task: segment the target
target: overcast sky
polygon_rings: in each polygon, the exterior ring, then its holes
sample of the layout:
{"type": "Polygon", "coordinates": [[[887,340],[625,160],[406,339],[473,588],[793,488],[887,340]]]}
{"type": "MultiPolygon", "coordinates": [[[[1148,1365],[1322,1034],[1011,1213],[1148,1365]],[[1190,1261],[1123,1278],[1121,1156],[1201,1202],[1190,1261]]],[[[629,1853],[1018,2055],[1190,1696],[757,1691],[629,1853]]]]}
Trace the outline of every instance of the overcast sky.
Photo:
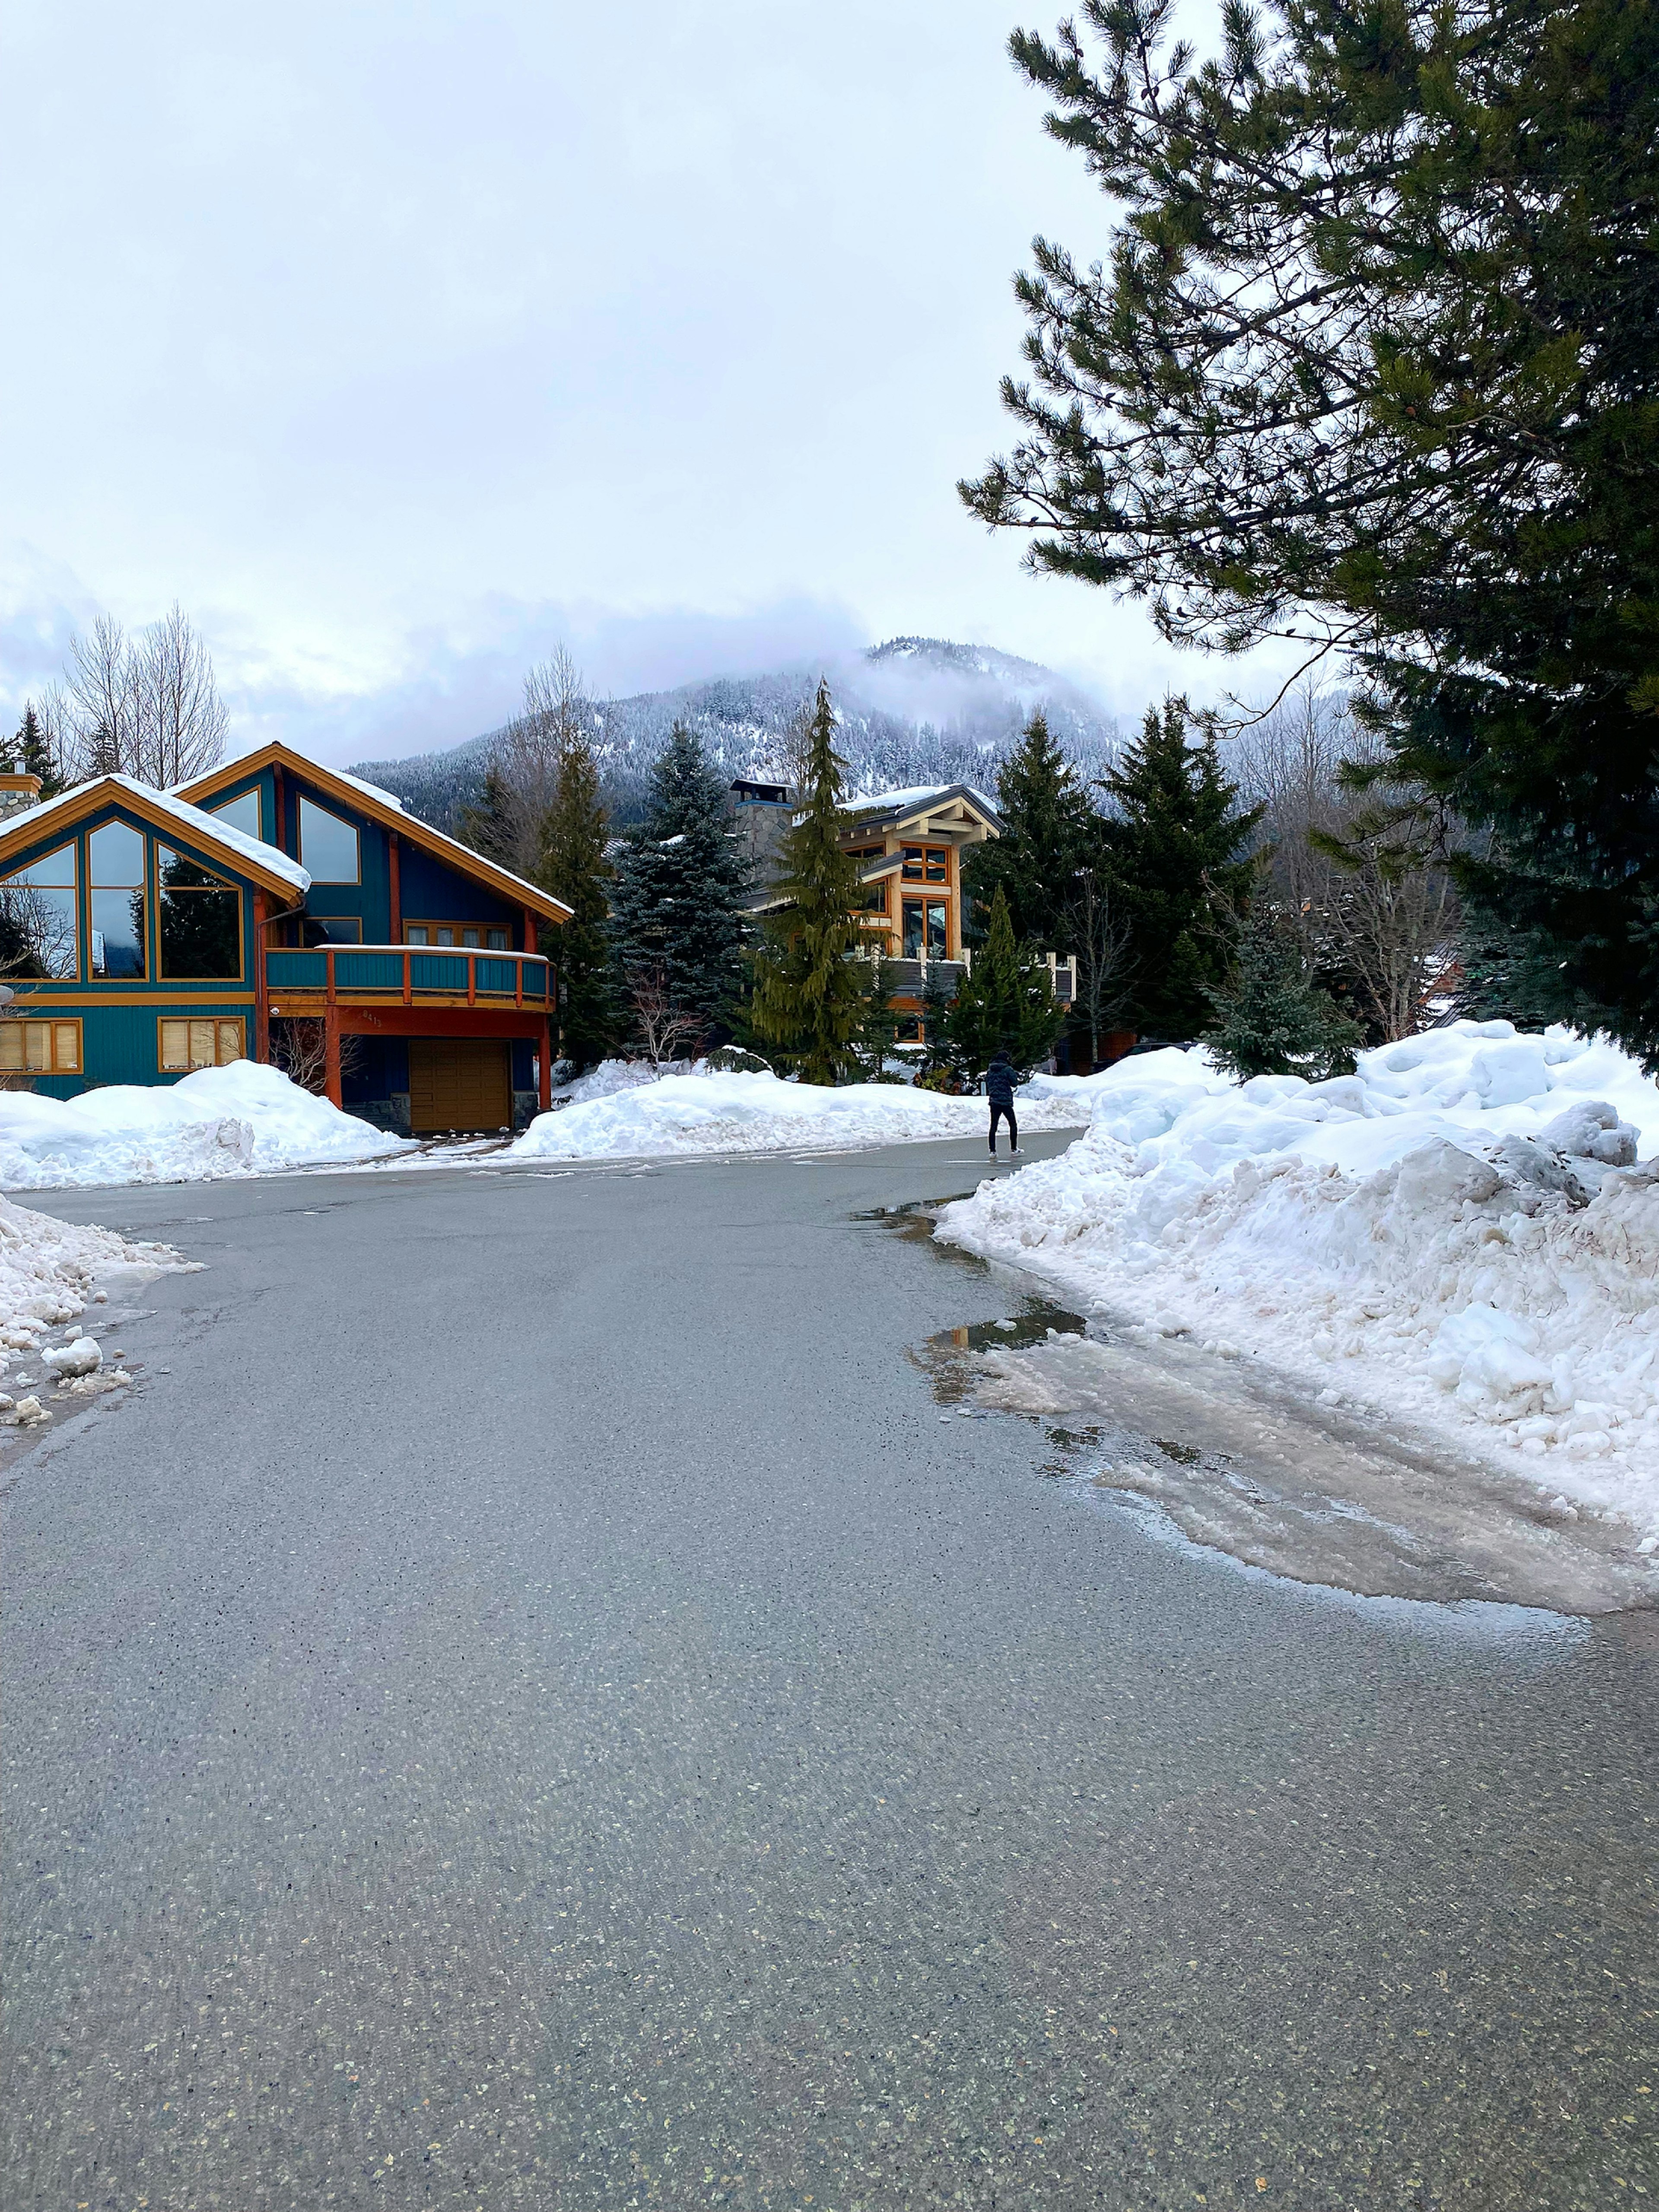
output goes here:
{"type": "Polygon", "coordinates": [[[952,485],[1008,440],[996,390],[1021,336],[1009,280],[1039,230],[1091,257],[1104,246],[1107,204],[1041,129],[1042,104],[1006,60],[1007,30],[1059,12],[1010,0],[659,0],[597,9],[553,0],[250,0],[244,5],[8,0],[0,704],[12,708],[58,665],[70,632],[103,607],[138,626],[179,598],[210,641],[241,744],[277,733],[333,760],[430,749],[500,721],[529,661],[568,640],[598,691],[644,689],[914,632],[994,644],[1080,677],[1125,714],[1170,680],[1210,696],[1242,673],[1170,654],[1139,612],[1080,586],[1030,579],[1012,536],[990,537],[960,508],[952,485]]]}

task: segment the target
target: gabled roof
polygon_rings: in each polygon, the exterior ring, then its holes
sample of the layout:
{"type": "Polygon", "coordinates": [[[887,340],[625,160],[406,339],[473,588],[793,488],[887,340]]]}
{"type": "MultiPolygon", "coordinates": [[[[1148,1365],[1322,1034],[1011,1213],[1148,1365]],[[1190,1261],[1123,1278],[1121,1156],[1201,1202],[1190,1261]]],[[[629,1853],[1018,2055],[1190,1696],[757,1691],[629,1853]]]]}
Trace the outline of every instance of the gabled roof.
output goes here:
{"type": "Polygon", "coordinates": [[[12,857],[32,845],[72,829],[112,801],[161,830],[186,836],[192,846],[222,858],[235,872],[293,904],[305,895],[312,883],[307,871],[296,860],[173,794],[159,791],[125,775],[113,774],[82,784],[21,813],[7,817],[0,826],[0,873],[5,873],[12,857]]]}
{"type": "Polygon", "coordinates": [[[279,769],[331,797],[494,889],[501,896],[529,908],[544,920],[562,923],[569,920],[573,910],[551,895],[409,813],[392,794],[344,772],[325,767],[279,741],[271,741],[178,787],[177,795],[198,807],[208,805],[234,786],[269,767],[279,769]]]}
{"type": "Polygon", "coordinates": [[[960,817],[970,814],[994,833],[1000,833],[1001,818],[994,801],[983,793],[965,785],[957,784],[946,787],[915,787],[841,801],[839,809],[856,823],[899,827],[955,808],[960,817]]]}

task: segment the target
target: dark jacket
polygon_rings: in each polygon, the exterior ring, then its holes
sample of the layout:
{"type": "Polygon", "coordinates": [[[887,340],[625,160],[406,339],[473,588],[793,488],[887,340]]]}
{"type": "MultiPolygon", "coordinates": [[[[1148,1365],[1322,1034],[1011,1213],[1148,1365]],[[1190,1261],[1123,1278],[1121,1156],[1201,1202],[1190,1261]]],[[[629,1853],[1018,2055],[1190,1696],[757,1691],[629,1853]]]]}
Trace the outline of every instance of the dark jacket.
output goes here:
{"type": "Polygon", "coordinates": [[[1012,1108],[1014,1102],[1017,1073],[1005,1055],[999,1054],[993,1060],[988,1069],[985,1079],[986,1095],[991,1103],[1012,1108]]]}

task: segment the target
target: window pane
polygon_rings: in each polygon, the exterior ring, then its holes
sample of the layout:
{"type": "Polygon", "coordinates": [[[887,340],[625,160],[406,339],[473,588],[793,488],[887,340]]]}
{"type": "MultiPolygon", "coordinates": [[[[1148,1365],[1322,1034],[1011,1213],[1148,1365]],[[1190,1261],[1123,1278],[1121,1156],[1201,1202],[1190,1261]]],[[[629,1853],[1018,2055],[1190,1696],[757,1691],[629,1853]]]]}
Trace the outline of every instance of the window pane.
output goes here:
{"type": "Polygon", "coordinates": [[[411,945],[426,945],[428,942],[428,932],[425,925],[410,925],[406,930],[406,940],[411,945]]]}
{"type": "Polygon", "coordinates": [[[929,957],[943,959],[946,953],[946,907],[945,902],[928,902],[926,908],[927,954],[929,957]]]}
{"type": "Polygon", "coordinates": [[[930,883],[945,883],[948,878],[946,852],[931,849],[927,855],[926,879],[930,883]]]}
{"type": "Polygon", "coordinates": [[[34,978],[74,979],[79,973],[78,901],[74,889],[40,888],[18,875],[0,886],[0,954],[15,974],[34,978]]]}
{"type": "Polygon", "coordinates": [[[902,848],[902,876],[906,880],[919,881],[922,879],[923,867],[922,851],[921,848],[908,845],[902,848]]]}
{"type": "Polygon", "coordinates": [[[240,894],[194,861],[164,848],[158,848],[161,878],[160,930],[161,975],[168,978],[234,979],[240,975],[240,894]]]}
{"type": "Polygon", "coordinates": [[[923,909],[919,902],[907,902],[903,908],[902,952],[905,958],[914,959],[922,957],[923,941],[923,909]]]}
{"type": "Polygon", "coordinates": [[[72,842],[35,861],[12,878],[15,882],[43,887],[73,888],[76,883],[76,849],[72,842]]]}
{"type": "Polygon", "coordinates": [[[88,837],[88,878],[93,887],[128,888],[142,887],[145,880],[145,841],[143,834],[125,823],[110,821],[93,831],[88,837]]]}
{"type": "Polygon", "coordinates": [[[307,931],[318,933],[318,942],[361,943],[362,936],[362,921],[354,917],[307,916],[307,931]]]}
{"type": "Polygon", "coordinates": [[[0,1071],[20,1071],[24,1066],[24,1024],[14,1018],[0,1018],[0,1071]]]}
{"type": "Polygon", "coordinates": [[[464,948],[477,949],[480,947],[481,942],[480,931],[476,927],[464,927],[461,933],[461,943],[464,948]]]}
{"type": "Polygon", "coordinates": [[[256,788],[208,810],[234,828],[257,840],[263,840],[259,791],[256,788]]]}
{"type": "Polygon", "coordinates": [[[244,1057],[243,1025],[240,1020],[222,1020],[217,1023],[217,1064],[222,1066],[244,1057]]]}
{"type": "Polygon", "coordinates": [[[80,1066],[79,1041],[79,1023],[56,1024],[56,1066],[58,1072],[78,1072],[80,1066]]]}
{"type": "Polygon", "coordinates": [[[507,931],[503,929],[489,929],[487,933],[486,942],[488,949],[494,951],[504,951],[508,949],[507,931]]]}
{"type": "Polygon", "coordinates": [[[188,1024],[181,1020],[163,1020],[161,1024],[161,1065],[163,1072],[182,1071],[188,1066],[188,1024]]]}
{"type": "Polygon", "coordinates": [[[435,943],[441,946],[453,946],[454,943],[454,933],[452,927],[446,926],[439,926],[435,931],[435,943]]]}
{"type": "Polygon", "coordinates": [[[145,972],[144,933],[146,897],[142,887],[135,890],[94,890],[91,894],[92,947],[92,971],[94,975],[142,977],[145,972]]]}
{"type": "Polygon", "coordinates": [[[301,797],[299,803],[301,860],[316,882],[355,883],[359,880],[358,834],[355,826],[301,797]]]}
{"type": "Polygon", "coordinates": [[[50,1028],[47,1023],[32,1021],[26,1024],[26,1066],[29,1071],[44,1072],[50,1067],[50,1028]]]}

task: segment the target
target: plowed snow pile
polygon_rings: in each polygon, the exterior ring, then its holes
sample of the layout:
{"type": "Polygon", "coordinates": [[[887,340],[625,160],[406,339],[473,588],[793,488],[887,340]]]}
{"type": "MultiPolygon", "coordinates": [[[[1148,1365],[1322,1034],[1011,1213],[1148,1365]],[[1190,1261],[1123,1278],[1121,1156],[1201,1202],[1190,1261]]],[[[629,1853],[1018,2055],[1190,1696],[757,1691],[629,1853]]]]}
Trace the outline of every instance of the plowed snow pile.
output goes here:
{"type": "Polygon", "coordinates": [[[1645,1531],[1659,1534],[1659,1090],[1621,1051],[1560,1030],[1522,1036],[1506,1023],[1461,1023],[1362,1055],[1357,1075],[1312,1085],[1290,1077],[1233,1083],[1197,1051],[1151,1053],[1083,1081],[1036,1079],[1031,1090],[1090,1094],[1094,1115],[1086,1134],[1060,1157],[981,1188],[943,1213],[939,1236],[975,1251],[1039,1269],[1167,1334],[1188,1334],[1221,1353],[1257,1353],[1336,1397],[1370,1401],[1449,1431],[1564,1495],[1626,1514],[1645,1531]]]}
{"type": "MultiPolygon", "coordinates": [[[[0,1198],[0,1376],[19,1354],[44,1365],[48,1379],[82,1376],[101,1366],[101,1352],[90,1342],[81,1355],[40,1350],[45,1336],[59,1326],[74,1322],[86,1310],[98,1276],[113,1269],[140,1268],[146,1279],[181,1264],[171,1248],[152,1243],[131,1243],[104,1228],[63,1223],[0,1198]]],[[[11,1396],[0,1393],[0,1424],[28,1426],[37,1401],[26,1398],[15,1411],[11,1396]]],[[[50,1416],[35,1412],[33,1418],[43,1421],[50,1416]]]]}
{"type": "MultiPolygon", "coordinates": [[[[988,1114],[983,1098],[948,1097],[903,1085],[859,1085],[831,1089],[788,1082],[766,1073],[707,1073],[672,1076],[597,1096],[538,1118],[510,1150],[514,1157],[560,1159],[850,1147],[973,1133],[982,1142],[988,1114]]],[[[1052,1129],[1086,1124],[1092,1102],[1073,1087],[1032,1085],[1019,1096],[1021,1128],[1052,1129]]]]}
{"type": "Polygon", "coordinates": [[[0,1188],[21,1189],[212,1180],[320,1163],[343,1163],[377,1158],[406,1148],[406,1141],[386,1134],[300,1087],[275,1067],[241,1060],[222,1068],[199,1070],[167,1085],[101,1087],[65,1102],[33,1092],[0,1092],[0,1188]]]}

